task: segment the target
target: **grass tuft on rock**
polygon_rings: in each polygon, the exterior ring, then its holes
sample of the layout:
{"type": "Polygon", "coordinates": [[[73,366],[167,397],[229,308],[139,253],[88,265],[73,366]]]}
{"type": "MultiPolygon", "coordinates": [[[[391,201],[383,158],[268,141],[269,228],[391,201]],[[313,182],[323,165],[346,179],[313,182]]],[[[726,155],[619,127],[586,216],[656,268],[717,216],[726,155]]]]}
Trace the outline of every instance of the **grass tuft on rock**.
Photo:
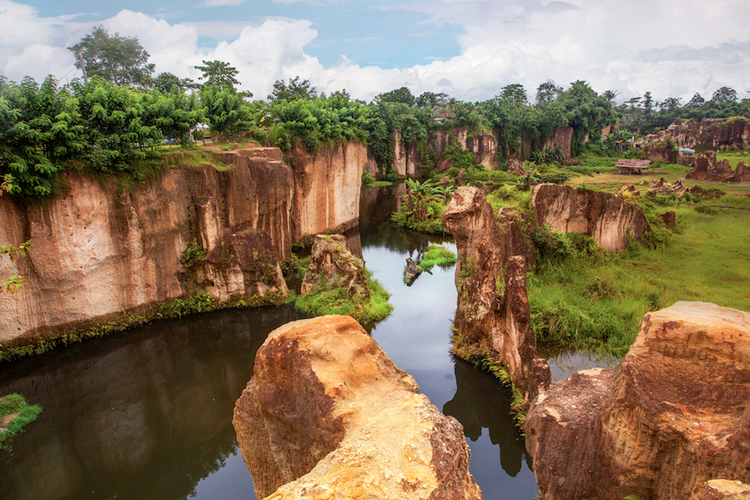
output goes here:
{"type": "Polygon", "coordinates": [[[29,405],[21,395],[13,393],[0,398],[0,450],[9,448],[12,437],[21,432],[25,426],[35,420],[42,411],[41,405],[29,405]]]}
{"type": "Polygon", "coordinates": [[[377,280],[368,279],[367,286],[369,293],[369,298],[363,293],[355,293],[351,296],[346,288],[340,287],[325,288],[305,295],[296,297],[294,301],[295,307],[313,316],[336,315],[349,315],[363,325],[373,324],[386,318],[392,312],[393,307],[388,301],[390,295],[380,284],[377,280]]]}

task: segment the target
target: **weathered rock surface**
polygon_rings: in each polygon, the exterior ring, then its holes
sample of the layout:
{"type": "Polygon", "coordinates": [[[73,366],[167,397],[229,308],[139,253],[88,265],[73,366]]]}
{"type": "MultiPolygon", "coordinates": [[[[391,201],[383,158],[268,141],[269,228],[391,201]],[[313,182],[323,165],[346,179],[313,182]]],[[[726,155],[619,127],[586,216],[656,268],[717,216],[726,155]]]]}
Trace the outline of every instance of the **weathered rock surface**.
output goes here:
{"type": "Polygon", "coordinates": [[[462,187],[456,191],[442,218],[443,227],[453,235],[457,246],[456,284],[459,294],[454,326],[461,340],[454,344],[454,352],[459,356],[470,361],[476,361],[487,354],[502,362],[517,387],[531,400],[549,385],[550,372],[546,362],[537,356],[530,328],[530,313],[526,289],[526,276],[527,258],[533,256],[533,245],[525,231],[531,225],[522,217],[509,210],[502,210],[496,218],[484,192],[477,188],[462,187]]]}
{"type": "Polygon", "coordinates": [[[291,209],[291,236],[294,241],[331,231],[342,232],[357,225],[361,192],[361,178],[368,163],[366,144],[353,141],[346,144],[337,142],[329,146],[324,146],[312,153],[307,152],[302,146],[289,151],[286,156],[294,175],[294,196],[291,209]]]}
{"type": "Polygon", "coordinates": [[[595,369],[578,372],[568,379],[551,385],[548,391],[533,402],[526,419],[527,449],[533,457],[536,478],[544,499],[621,499],[628,495],[656,499],[690,498],[710,479],[744,480],[750,471],[750,313],[699,302],[679,302],[671,307],[645,315],[638,335],[628,354],[614,370],[595,369]]]}
{"type": "Polygon", "coordinates": [[[314,293],[322,288],[328,289],[333,288],[344,288],[348,290],[350,296],[359,295],[366,297],[370,296],[367,286],[367,279],[365,275],[365,265],[363,260],[354,256],[348,249],[346,239],[343,235],[337,234],[333,235],[316,235],[313,243],[311,261],[307,268],[301,288],[301,296],[310,293],[314,293]]]}
{"type": "Polygon", "coordinates": [[[750,122],[743,118],[731,118],[729,119],[705,120],[701,122],[684,122],[680,124],[674,123],[668,127],[666,132],[668,136],[678,147],[695,149],[696,146],[708,146],[714,149],[750,149],[750,122]]]}
{"type": "Polygon", "coordinates": [[[333,230],[337,226],[357,224],[362,170],[366,162],[366,146],[352,142],[346,148],[341,144],[311,155],[293,151],[294,171],[285,163],[279,148],[261,148],[211,153],[213,160],[232,166],[220,171],[209,165],[193,167],[182,152],[167,156],[173,168],[165,168],[159,177],[133,189],[123,189],[111,183],[106,189],[95,181],[69,173],[65,174],[66,191],[58,197],[41,204],[22,204],[5,195],[0,200],[0,241],[16,244],[31,240],[30,256],[13,261],[0,259],[0,275],[22,274],[27,279],[23,290],[13,296],[0,293],[0,344],[10,346],[34,342],[40,337],[53,338],[85,331],[110,321],[117,323],[128,313],[139,313],[159,303],[190,296],[205,289],[217,300],[263,297],[276,302],[288,294],[278,263],[290,257],[292,241],[302,235],[333,230]],[[200,255],[188,262],[182,260],[189,246],[200,255]]]}
{"type": "Polygon", "coordinates": [[[669,164],[675,163],[676,159],[676,148],[670,144],[668,140],[666,138],[650,142],[644,147],[644,158],[653,161],[661,160],[669,164]]]}
{"type": "Polygon", "coordinates": [[[554,134],[550,137],[545,137],[543,149],[551,148],[552,149],[559,149],[564,152],[567,158],[572,158],[572,147],[573,127],[562,127],[554,129],[554,134]]]}
{"type": "Polygon", "coordinates": [[[750,485],[736,480],[734,481],[722,479],[717,479],[706,482],[699,492],[691,498],[694,500],[745,500],[750,499],[750,485]]]}
{"type": "Polygon", "coordinates": [[[722,182],[741,182],[750,181],[750,167],[741,160],[734,171],[726,158],[717,162],[716,157],[715,151],[706,151],[692,161],[693,171],[687,173],[686,177],[692,179],[703,181],[722,182]]]}
{"type": "Polygon", "coordinates": [[[460,423],[451,417],[443,416],[419,390],[412,377],[395,367],[378,345],[352,318],[345,316],[327,316],[309,320],[292,322],[272,332],[258,352],[255,361],[254,375],[236,404],[233,421],[244,460],[252,474],[258,499],[408,499],[419,498],[442,499],[482,499],[482,494],[468,470],[470,455],[460,423]]]}
{"type": "Polygon", "coordinates": [[[533,188],[532,201],[537,227],[548,225],[552,231],[567,233],[574,232],[594,237],[604,248],[614,252],[618,252],[627,248],[628,232],[635,240],[640,240],[642,233],[651,230],[641,208],[637,205],[626,203],[621,196],[579,188],[553,184],[540,184],[533,188]]]}
{"type": "Polygon", "coordinates": [[[663,220],[663,221],[667,229],[674,229],[676,226],[676,213],[673,211],[668,211],[658,216],[663,220]]]}

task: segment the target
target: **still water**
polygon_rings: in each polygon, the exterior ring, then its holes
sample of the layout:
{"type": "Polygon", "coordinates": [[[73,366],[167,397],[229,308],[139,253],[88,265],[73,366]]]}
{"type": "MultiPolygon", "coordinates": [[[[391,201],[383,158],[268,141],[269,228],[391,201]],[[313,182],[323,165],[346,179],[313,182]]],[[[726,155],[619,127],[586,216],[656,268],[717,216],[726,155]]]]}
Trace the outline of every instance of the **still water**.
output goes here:
{"type": "MultiPolygon", "coordinates": [[[[45,410],[14,442],[12,454],[0,451],[0,491],[4,500],[123,499],[254,499],[252,479],[239,454],[231,421],[234,403],[251,377],[254,355],[268,333],[282,324],[303,317],[289,307],[250,310],[230,310],[156,323],[127,333],[90,341],[38,357],[0,365],[0,395],[16,391],[45,410]]],[[[487,499],[502,498],[533,499],[537,490],[529,458],[509,413],[509,398],[496,379],[449,355],[450,328],[457,301],[452,268],[424,273],[408,288],[401,279],[406,257],[415,257],[433,240],[454,249],[452,243],[410,234],[391,227],[388,217],[396,204],[395,188],[377,188],[363,194],[360,230],[347,236],[356,253],[360,249],[369,269],[391,294],[392,316],[372,328],[372,335],[399,367],[412,375],[435,406],[462,422],[472,454],[471,470],[487,499]]]]}

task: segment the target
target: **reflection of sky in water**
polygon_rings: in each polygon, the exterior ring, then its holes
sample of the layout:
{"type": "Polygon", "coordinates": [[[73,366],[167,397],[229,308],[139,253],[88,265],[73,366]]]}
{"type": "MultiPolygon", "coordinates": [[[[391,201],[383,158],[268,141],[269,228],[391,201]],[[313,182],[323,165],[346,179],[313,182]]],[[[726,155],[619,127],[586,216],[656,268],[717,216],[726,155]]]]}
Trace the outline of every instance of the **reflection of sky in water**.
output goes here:
{"type": "Polygon", "coordinates": [[[547,360],[551,370],[552,382],[563,380],[570,377],[575,372],[592,368],[614,368],[621,359],[596,353],[576,352],[564,352],[552,356],[547,360]]]}

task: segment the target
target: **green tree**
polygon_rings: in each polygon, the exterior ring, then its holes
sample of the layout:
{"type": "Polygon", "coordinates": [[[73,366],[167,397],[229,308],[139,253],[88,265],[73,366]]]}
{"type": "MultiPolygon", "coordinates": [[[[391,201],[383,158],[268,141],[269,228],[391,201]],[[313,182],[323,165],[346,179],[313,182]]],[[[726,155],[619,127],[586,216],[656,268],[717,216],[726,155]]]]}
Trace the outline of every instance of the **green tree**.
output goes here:
{"type": "Polygon", "coordinates": [[[149,83],[150,77],[154,70],[154,64],[148,64],[149,55],[140,44],[137,38],[123,37],[118,33],[111,35],[101,26],[95,28],[78,43],[68,49],[76,55],[76,67],[84,71],[86,77],[90,78],[97,75],[112,83],[123,85],[131,85],[135,84],[145,86],[149,83]]]}
{"type": "Polygon", "coordinates": [[[275,81],[273,88],[273,92],[267,96],[268,100],[277,104],[284,100],[290,102],[297,100],[309,100],[317,98],[317,89],[311,86],[310,80],[299,81],[301,77],[297,76],[289,81],[287,85],[283,79],[275,81]]]}
{"type": "Polygon", "coordinates": [[[195,84],[193,80],[188,78],[182,79],[171,73],[167,72],[162,72],[152,80],[151,85],[155,89],[165,94],[171,93],[173,85],[177,87],[181,92],[189,89],[195,89],[200,87],[199,85],[195,84]]]}
{"type": "Polygon", "coordinates": [[[693,97],[691,99],[685,106],[687,108],[698,108],[704,106],[705,102],[705,100],[699,93],[695,93],[693,97]]]}
{"type": "Polygon", "coordinates": [[[374,98],[376,103],[400,103],[412,107],[415,105],[416,99],[407,87],[402,87],[391,91],[380,94],[374,98]]]}
{"type": "Polygon", "coordinates": [[[553,80],[548,80],[540,85],[537,89],[536,100],[537,104],[548,104],[555,101],[564,90],[561,86],[557,86],[553,80]]]}
{"type": "Polygon", "coordinates": [[[212,86],[206,86],[200,92],[200,97],[205,109],[205,116],[208,118],[211,130],[218,135],[220,139],[230,139],[235,137],[239,131],[249,129],[250,125],[250,117],[248,108],[243,98],[242,94],[227,90],[221,90],[212,86]]]}
{"type": "MultiPolygon", "coordinates": [[[[198,80],[205,80],[201,87],[205,89],[211,89],[215,91],[235,93],[238,92],[236,86],[242,84],[235,78],[239,72],[236,68],[229,65],[229,63],[217,60],[209,61],[203,60],[203,66],[193,66],[204,74],[198,80]]],[[[252,97],[252,93],[246,93],[248,97],[252,97]]]]}
{"type": "Polygon", "coordinates": [[[649,119],[654,107],[654,103],[651,92],[647,91],[644,95],[641,103],[643,107],[646,118],[649,119]]]}
{"type": "Polygon", "coordinates": [[[444,93],[423,92],[420,96],[416,98],[416,105],[421,108],[428,108],[434,110],[446,106],[448,102],[448,95],[444,93]]]}
{"type": "Polygon", "coordinates": [[[730,87],[725,86],[716,90],[712,96],[711,101],[712,101],[718,104],[723,104],[737,101],[737,92],[730,87]]]}

